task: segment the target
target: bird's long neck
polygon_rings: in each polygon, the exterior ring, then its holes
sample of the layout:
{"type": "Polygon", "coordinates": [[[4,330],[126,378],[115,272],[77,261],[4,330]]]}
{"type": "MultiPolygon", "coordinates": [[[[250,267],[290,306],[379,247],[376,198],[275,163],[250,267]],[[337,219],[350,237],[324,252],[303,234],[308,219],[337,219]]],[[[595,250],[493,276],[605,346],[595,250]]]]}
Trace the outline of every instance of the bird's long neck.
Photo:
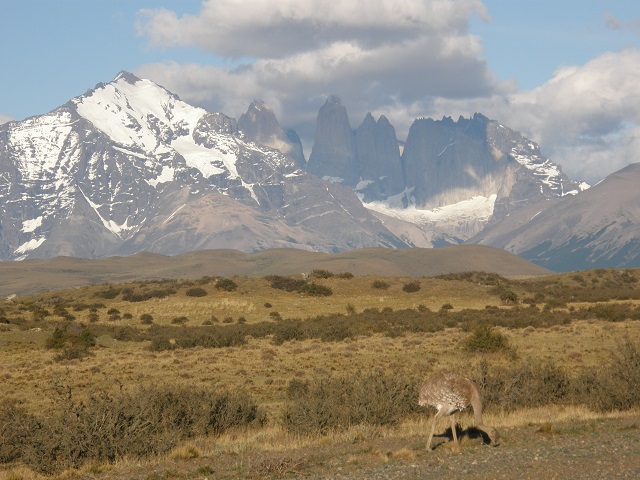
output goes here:
{"type": "Polygon", "coordinates": [[[482,416],[483,410],[482,402],[479,395],[475,394],[472,399],[471,403],[474,413],[474,421],[476,426],[483,426],[483,420],[482,416]]]}

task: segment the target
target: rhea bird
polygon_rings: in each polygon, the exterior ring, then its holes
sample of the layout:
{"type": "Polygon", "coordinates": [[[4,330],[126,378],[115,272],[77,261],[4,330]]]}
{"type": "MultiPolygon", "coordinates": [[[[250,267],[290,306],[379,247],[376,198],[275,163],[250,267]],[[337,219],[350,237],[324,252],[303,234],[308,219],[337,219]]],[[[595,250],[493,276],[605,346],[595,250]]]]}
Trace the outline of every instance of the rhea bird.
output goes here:
{"type": "Polygon", "coordinates": [[[418,403],[422,406],[432,406],[437,409],[426,446],[427,450],[431,450],[431,444],[438,419],[446,415],[450,417],[452,434],[455,444],[459,446],[456,430],[455,414],[464,410],[471,406],[474,413],[475,427],[485,433],[489,438],[491,444],[497,445],[498,434],[495,428],[483,424],[482,413],[483,408],[481,396],[476,386],[468,379],[460,375],[452,373],[438,373],[425,380],[420,389],[418,403]]]}

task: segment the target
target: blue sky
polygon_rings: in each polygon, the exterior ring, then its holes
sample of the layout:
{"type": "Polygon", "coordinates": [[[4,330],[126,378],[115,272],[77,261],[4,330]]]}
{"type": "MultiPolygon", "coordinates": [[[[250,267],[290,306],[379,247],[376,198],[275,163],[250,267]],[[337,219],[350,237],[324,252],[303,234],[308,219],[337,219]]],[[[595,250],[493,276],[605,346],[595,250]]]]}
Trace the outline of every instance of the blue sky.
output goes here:
{"type": "Polygon", "coordinates": [[[352,0],[335,4],[320,0],[215,0],[207,1],[181,0],[0,0],[0,42],[3,46],[3,70],[0,76],[0,122],[46,113],[125,70],[156,81],[190,103],[238,117],[256,97],[270,104],[284,127],[296,129],[305,141],[305,153],[309,155],[317,112],[328,94],[338,94],[348,109],[353,129],[359,125],[367,111],[386,115],[396,127],[399,139],[404,139],[413,118],[470,115],[477,111],[521,132],[541,145],[543,153],[562,166],[571,177],[593,182],[631,162],[640,160],[640,46],[640,3],[636,0],[455,0],[352,0]]]}

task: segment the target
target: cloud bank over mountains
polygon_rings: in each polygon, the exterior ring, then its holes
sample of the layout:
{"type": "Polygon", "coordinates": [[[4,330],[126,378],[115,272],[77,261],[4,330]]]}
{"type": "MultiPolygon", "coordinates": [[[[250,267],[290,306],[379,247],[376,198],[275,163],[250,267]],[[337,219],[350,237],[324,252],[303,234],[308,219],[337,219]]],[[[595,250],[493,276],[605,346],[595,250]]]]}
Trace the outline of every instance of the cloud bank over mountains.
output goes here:
{"type": "MultiPolygon", "coordinates": [[[[268,2],[257,0],[244,1],[206,1],[200,14],[179,16],[166,10],[142,11],[138,27],[139,33],[148,37],[152,45],[167,47],[176,46],[195,46],[233,63],[234,67],[171,63],[146,65],[137,70],[140,75],[149,77],[189,99],[234,114],[245,111],[248,99],[259,98],[270,104],[280,119],[289,126],[296,128],[303,137],[311,135],[318,109],[329,94],[338,94],[353,113],[353,122],[358,124],[369,110],[379,113],[398,110],[411,116],[424,113],[424,103],[438,97],[455,99],[485,96],[501,89],[482,58],[481,38],[469,34],[469,17],[475,15],[486,19],[486,10],[480,1],[443,2],[372,0],[330,3],[319,0],[268,2]]],[[[406,118],[405,131],[414,118],[406,118]]]]}
{"type": "MultiPolygon", "coordinates": [[[[413,119],[424,116],[470,115],[477,111],[506,124],[539,143],[551,159],[562,164],[568,175],[593,182],[626,164],[639,161],[640,89],[636,76],[640,68],[640,53],[634,48],[602,55],[584,64],[560,67],[546,83],[530,91],[520,91],[514,81],[498,81],[483,58],[482,38],[470,33],[471,19],[491,20],[481,0],[463,0],[458,2],[409,0],[401,3],[391,0],[358,0],[328,4],[321,0],[268,2],[263,0],[205,0],[199,13],[180,16],[169,10],[141,10],[137,27],[138,34],[147,38],[152,47],[196,47],[212,55],[211,65],[168,62],[142,65],[135,74],[149,78],[180,94],[184,99],[237,117],[252,99],[262,99],[271,105],[282,124],[296,129],[305,141],[308,155],[318,108],[329,94],[338,94],[349,111],[354,129],[368,112],[389,117],[403,140],[413,119]]],[[[602,19],[607,28],[637,30],[634,22],[621,22],[608,13],[602,19]]]]}

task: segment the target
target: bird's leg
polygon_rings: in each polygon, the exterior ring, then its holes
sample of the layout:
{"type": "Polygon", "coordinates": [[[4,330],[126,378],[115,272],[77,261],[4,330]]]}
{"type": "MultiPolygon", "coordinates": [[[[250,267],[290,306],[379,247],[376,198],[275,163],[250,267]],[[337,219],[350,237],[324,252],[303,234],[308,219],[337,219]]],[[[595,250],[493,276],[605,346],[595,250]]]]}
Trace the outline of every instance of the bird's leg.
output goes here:
{"type": "Polygon", "coordinates": [[[438,420],[442,415],[444,411],[445,410],[438,410],[434,417],[429,437],[426,446],[427,450],[431,450],[431,444],[435,429],[438,420]]]}
{"type": "Polygon", "coordinates": [[[457,444],[459,443],[458,440],[457,436],[456,427],[455,415],[451,414],[453,415],[450,415],[451,427],[451,429],[453,437],[454,442],[457,444]]]}

